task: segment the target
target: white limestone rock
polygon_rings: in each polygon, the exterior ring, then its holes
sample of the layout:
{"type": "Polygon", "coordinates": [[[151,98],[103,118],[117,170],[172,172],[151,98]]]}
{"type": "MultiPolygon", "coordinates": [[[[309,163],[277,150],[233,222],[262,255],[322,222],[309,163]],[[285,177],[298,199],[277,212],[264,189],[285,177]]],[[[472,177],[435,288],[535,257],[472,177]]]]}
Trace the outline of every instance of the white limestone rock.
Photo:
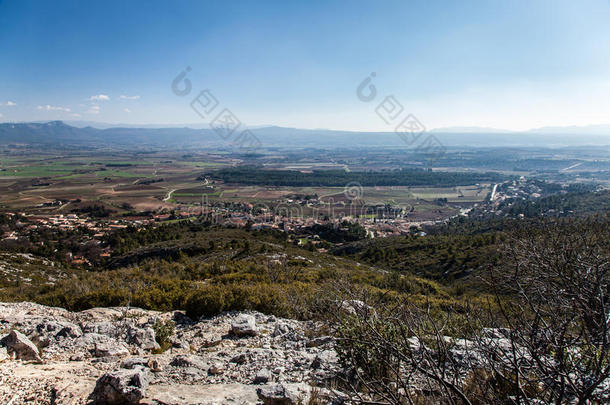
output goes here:
{"type": "Polygon", "coordinates": [[[258,332],[258,329],[256,325],[256,321],[254,315],[245,314],[241,314],[231,323],[231,331],[234,335],[239,337],[244,336],[257,336],[258,332]]]}

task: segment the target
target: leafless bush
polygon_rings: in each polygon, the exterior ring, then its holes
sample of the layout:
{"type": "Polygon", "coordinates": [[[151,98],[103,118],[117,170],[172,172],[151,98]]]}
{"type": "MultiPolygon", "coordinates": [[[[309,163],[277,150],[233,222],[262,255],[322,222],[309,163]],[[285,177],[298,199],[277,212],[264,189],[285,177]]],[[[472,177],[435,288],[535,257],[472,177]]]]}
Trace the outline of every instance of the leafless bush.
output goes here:
{"type": "Polygon", "coordinates": [[[464,359],[469,359],[471,346],[449,336],[462,336],[471,334],[474,321],[466,321],[473,311],[467,311],[461,315],[456,311],[441,312],[433,310],[431,304],[422,308],[398,299],[389,300],[384,297],[370,297],[364,292],[347,292],[344,287],[339,295],[351,298],[337,300],[335,310],[328,312],[334,315],[333,331],[337,339],[336,347],[341,363],[347,368],[341,380],[346,391],[351,394],[353,402],[371,404],[411,404],[428,402],[433,403],[470,403],[463,387],[464,359]],[[456,356],[454,352],[457,346],[464,347],[461,356],[456,356]]]}
{"type": "MultiPolygon", "coordinates": [[[[609,395],[610,358],[609,329],[610,316],[609,285],[608,279],[610,263],[608,231],[608,220],[589,219],[556,223],[544,223],[540,228],[519,232],[504,246],[506,265],[491,270],[489,281],[495,292],[499,309],[498,322],[506,326],[509,332],[505,356],[509,361],[501,366],[510,373],[512,382],[519,388],[526,384],[536,384],[541,387],[540,398],[548,402],[561,403],[568,401],[583,404],[609,395]]],[[[517,395],[526,396],[520,388],[517,395]]]]}
{"type": "Polygon", "coordinates": [[[373,299],[362,292],[356,293],[343,285],[338,291],[334,309],[328,308],[335,318],[332,323],[337,340],[336,347],[346,372],[343,376],[344,389],[350,392],[354,402],[372,404],[416,404],[431,403],[454,404],[604,403],[610,399],[610,367],[608,323],[610,319],[608,280],[609,255],[606,220],[595,219],[544,224],[539,228],[516,233],[503,248],[504,264],[491,269],[485,278],[494,297],[486,307],[438,308],[432,305],[415,305],[403,299],[373,299]]]}

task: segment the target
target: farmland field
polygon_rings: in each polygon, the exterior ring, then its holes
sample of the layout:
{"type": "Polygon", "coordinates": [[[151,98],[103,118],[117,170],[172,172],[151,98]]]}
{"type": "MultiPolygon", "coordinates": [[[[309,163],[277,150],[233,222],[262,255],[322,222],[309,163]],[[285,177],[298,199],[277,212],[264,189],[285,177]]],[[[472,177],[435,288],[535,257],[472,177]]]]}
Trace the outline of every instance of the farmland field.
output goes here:
{"type": "MultiPolygon", "coordinates": [[[[450,187],[366,186],[359,188],[357,197],[346,195],[344,186],[279,186],[227,183],[211,177],[201,177],[202,173],[213,174],[216,169],[233,167],[242,161],[224,152],[197,153],[157,152],[144,154],[128,153],[107,154],[100,152],[55,155],[41,151],[27,156],[0,155],[0,210],[27,210],[33,212],[67,213],[85,204],[100,204],[118,215],[136,211],[189,210],[204,203],[217,204],[246,203],[290,210],[304,216],[319,214],[330,215],[337,213],[348,215],[354,212],[354,207],[389,205],[410,208],[413,216],[434,219],[453,215],[459,210],[450,204],[470,204],[482,201],[488,196],[491,187],[489,183],[450,187]],[[309,196],[317,200],[317,204],[297,204],[298,196],[309,196]],[[437,203],[439,199],[446,199],[443,207],[437,203]]],[[[276,170],[302,169],[304,174],[310,170],[337,169],[349,171],[347,166],[328,163],[293,164],[276,170]]],[[[361,209],[362,218],[371,218],[376,215],[361,209]]]]}

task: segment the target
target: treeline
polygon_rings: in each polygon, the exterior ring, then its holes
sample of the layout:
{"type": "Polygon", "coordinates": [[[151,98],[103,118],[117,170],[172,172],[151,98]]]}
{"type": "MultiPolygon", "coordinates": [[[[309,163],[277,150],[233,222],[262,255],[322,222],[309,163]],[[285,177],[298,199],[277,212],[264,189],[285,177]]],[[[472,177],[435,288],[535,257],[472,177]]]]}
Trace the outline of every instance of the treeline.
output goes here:
{"type": "Polygon", "coordinates": [[[236,183],[252,185],[286,186],[303,187],[331,187],[344,186],[350,183],[356,183],[362,186],[429,186],[448,187],[481,183],[498,182],[507,178],[497,173],[438,172],[422,169],[403,169],[374,172],[370,171],[364,172],[346,172],[342,170],[323,170],[306,173],[290,170],[266,170],[256,167],[241,166],[240,167],[220,169],[200,176],[200,180],[209,177],[229,183],[236,183]]]}
{"type": "Polygon", "coordinates": [[[79,214],[85,214],[90,216],[94,218],[107,218],[117,211],[110,209],[105,206],[101,204],[94,204],[91,205],[73,209],[71,212],[79,214]]]}
{"type": "Polygon", "coordinates": [[[334,224],[316,224],[311,227],[311,233],[320,237],[320,238],[329,242],[336,243],[350,242],[360,240],[366,238],[366,231],[360,224],[348,221],[344,221],[337,226],[334,224]]]}
{"type": "Polygon", "coordinates": [[[597,192],[569,192],[565,194],[555,194],[535,200],[508,200],[498,207],[511,217],[522,215],[528,218],[538,217],[546,215],[549,216],[582,216],[594,213],[605,213],[610,212],[610,189],[597,192]]]}
{"type": "Polygon", "coordinates": [[[205,241],[206,245],[210,241],[214,247],[217,240],[230,237],[231,240],[249,235],[255,235],[260,242],[276,242],[286,240],[286,233],[276,230],[261,230],[251,234],[234,229],[226,228],[206,222],[195,222],[184,220],[158,226],[138,229],[132,226],[114,231],[106,236],[105,240],[113,250],[115,257],[121,256],[138,251],[140,248],[158,246],[160,242],[182,240],[187,241],[182,245],[189,246],[195,242],[205,241]]]}
{"type": "Polygon", "coordinates": [[[154,178],[152,179],[142,179],[138,180],[136,184],[147,185],[165,181],[164,178],[154,178]]]}

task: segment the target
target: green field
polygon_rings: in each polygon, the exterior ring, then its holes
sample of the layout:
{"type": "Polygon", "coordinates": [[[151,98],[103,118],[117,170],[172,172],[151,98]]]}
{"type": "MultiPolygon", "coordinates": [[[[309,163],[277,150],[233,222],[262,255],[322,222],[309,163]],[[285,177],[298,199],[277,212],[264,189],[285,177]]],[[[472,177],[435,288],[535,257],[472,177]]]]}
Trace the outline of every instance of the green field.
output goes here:
{"type": "Polygon", "coordinates": [[[11,177],[51,177],[64,175],[75,172],[75,167],[66,165],[55,164],[51,165],[42,165],[20,166],[8,166],[10,167],[3,166],[0,172],[0,176],[11,177]]]}
{"type": "MultiPolygon", "coordinates": [[[[343,187],[276,187],[252,185],[227,184],[217,181],[205,184],[200,178],[202,171],[234,165],[234,160],[222,153],[181,156],[178,152],[148,154],[144,157],[127,153],[112,155],[101,153],[89,155],[81,152],[73,156],[31,155],[26,157],[0,156],[0,204],[6,208],[31,209],[40,212],[42,203],[51,203],[57,200],[68,201],[77,199],[107,204],[118,212],[127,204],[137,210],[179,209],[184,210],[201,204],[202,198],[211,203],[217,202],[263,204],[271,207],[280,205],[306,216],[318,213],[341,212],[348,216],[354,207],[386,205],[404,207],[414,207],[414,212],[424,216],[433,212],[435,217],[453,215],[456,208],[438,206],[437,199],[445,199],[449,203],[471,203],[483,201],[490,191],[490,184],[453,187],[406,187],[402,186],[362,187],[356,200],[350,202],[343,187]],[[290,202],[298,195],[316,196],[320,202],[316,204],[290,202]],[[166,198],[171,190],[171,198],[166,198]]],[[[362,213],[361,217],[374,218],[375,213],[362,213]]]]}
{"type": "Polygon", "coordinates": [[[123,170],[104,170],[102,171],[97,171],[96,170],[95,175],[99,177],[150,177],[148,176],[142,176],[136,173],[131,172],[123,170]]]}

